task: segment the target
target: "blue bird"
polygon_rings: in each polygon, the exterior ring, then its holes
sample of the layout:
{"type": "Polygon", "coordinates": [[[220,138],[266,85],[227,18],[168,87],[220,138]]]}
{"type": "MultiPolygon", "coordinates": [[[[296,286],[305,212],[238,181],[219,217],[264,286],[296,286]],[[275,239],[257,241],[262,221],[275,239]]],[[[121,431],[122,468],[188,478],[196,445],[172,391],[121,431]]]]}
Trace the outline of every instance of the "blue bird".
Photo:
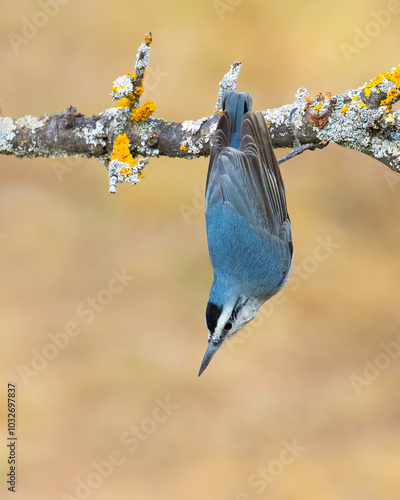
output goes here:
{"type": "Polygon", "coordinates": [[[218,123],[213,146],[211,150],[207,177],[205,201],[207,236],[210,259],[215,273],[206,310],[206,322],[208,330],[208,346],[199,372],[200,376],[220,346],[255,317],[261,305],[279,291],[288,281],[292,265],[293,251],[291,226],[286,203],[284,184],[272,146],[265,120],[261,112],[251,113],[252,100],[250,94],[227,91],[223,99],[223,112],[218,123]]]}

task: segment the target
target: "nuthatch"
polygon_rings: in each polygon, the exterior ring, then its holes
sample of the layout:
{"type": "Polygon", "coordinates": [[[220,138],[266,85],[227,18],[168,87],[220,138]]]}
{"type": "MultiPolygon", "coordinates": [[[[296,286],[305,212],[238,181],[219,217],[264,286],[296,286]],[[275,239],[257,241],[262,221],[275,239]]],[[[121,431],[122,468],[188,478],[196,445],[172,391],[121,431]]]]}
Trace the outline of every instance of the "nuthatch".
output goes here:
{"type": "Polygon", "coordinates": [[[255,317],[261,305],[279,291],[287,282],[291,271],[293,252],[291,225],[287,210],[284,185],[262,112],[251,113],[252,100],[250,94],[227,91],[223,99],[223,113],[219,120],[210,156],[206,187],[205,203],[207,235],[210,258],[214,271],[214,276],[206,311],[206,321],[208,329],[208,347],[201,365],[199,376],[203,372],[220,346],[255,317]]]}

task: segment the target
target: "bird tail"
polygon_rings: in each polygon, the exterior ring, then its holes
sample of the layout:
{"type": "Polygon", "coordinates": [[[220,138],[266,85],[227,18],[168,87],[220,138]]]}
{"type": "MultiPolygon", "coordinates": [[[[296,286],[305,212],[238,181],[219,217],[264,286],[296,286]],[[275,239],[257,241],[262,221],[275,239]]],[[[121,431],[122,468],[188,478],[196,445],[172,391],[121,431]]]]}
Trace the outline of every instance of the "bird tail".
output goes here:
{"type": "Polygon", "coordinates": [[[250,94],[246,93],[237,93],[233,91],[228,91],[224,94],[222,106],[225,114],[229,113],[230,123],[229,137],[227,137],[229,146],[235,148],[239,148],[240,142],[240,130],[243,117],[247,112],[251,111],[252,101],[250,94]]]}

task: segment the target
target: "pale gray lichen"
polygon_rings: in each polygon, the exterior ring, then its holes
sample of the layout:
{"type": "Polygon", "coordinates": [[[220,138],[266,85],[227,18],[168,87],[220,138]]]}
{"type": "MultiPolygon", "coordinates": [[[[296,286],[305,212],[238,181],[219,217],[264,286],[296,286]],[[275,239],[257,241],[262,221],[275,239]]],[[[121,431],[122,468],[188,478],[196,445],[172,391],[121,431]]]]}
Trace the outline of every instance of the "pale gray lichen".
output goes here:
{"type": "Polygon", "coordinates": [[[26,155],[33,154],[37,156],[46,156],[47,152],[47,147],[45,152],[43,145],[38,138],[40,134],[38,132],[40,129],[45,128],[48,124],[49,116],[46,114],[40,117],[34,117],[30,115],[26,115],[20,118],[15,121],[16,129],[20,131],[24,129],[25,133],[24,136],[31,136],[28,148],[27,148],[24,139],[21,143],[17,148],[17,154],[19,153],[21,145],[22,150],[26,155]]]}
{"type": "Polygon", "coordinates": [[[236,62],[231,65],[230,71],[224,75],[223,79],[219,83],[219,89],[217,101],[215,107],[215,112],[221,112],[222,108],[222,103],[223,95],[226,90],[236,90],[237,80],[242,66],[242,62],[236,62]]]}
{"type": "Polygon", "coordinates": [[[107,109],[99,115],[105,118],[101,120],[105,122],[105,123],[109,121],[108,129],[113,131],[114,136],[118,136],[120,134],[125,130],[127,121],[129,120],[131,113],[130,108],[119,108],[113,107],[107,109]]]}
{"type": "Polygon", "coordinates": [[[160,155],[160,150],[156,148],[149,148],[149,147],[147,143],[147,137],[146,139],[142,139],[140,142],[140,146],[137,146],[137,152],[142,155],[144,156],[148,156],[157,157],[160,155]]]}
{"type": "Polygon", "coordinates": [[[195,121],[193,120],[187,120],[182,123],[182,129],[187,132],[189,132],[194,135],[194,134],[198,133],[202,125],[211,118],[210,116],[206,116],[195,121]]]}
{"type": "Polygon", "coordinates": [[[44,115],[40,117],[34,117],[30,115],[26,115],[16,120],[18,121],[16,121],[17,126],[19,129],[26,128],[33,132],[37,131],[38,129],[43,127],[47,124],[49,117],[48,115],[44,115]]]}
{"type": "MultiPolygon", "coordinates": [[[[195,121],[191,120],[184,121],[182,124],[182,130],[190,134],[185,138],[181,144],[181,149],[187,151],[190,156],[189,159],[197,158],[200,154],[203,148],[201,141],[199,139],[195,139],[195,135],[199,133],[201,126],[212,117],[206,117],[202,118],[195,121]]],[[[210,139],[211,135],[207,137],[202,138],[203,143],[207,143],[210,139]]]]}
{"type": "Polygon", "coordinates": [[[82,128],[77,135],[85,139],[86,144],[91,145],[95,147],[101,146],[106,148],[106,141],[104,125],[102,122],[97,121],[95,127],[96,128],[92,128],[86,127],[82,128]]]}
{"type": "Polygon", "coordinates": [[[15,122],[12,118],[8,117],[0,117],[0,150],[3,152],[8,152],[12,153],[13,151],[12,141],[15,135],[16,126],[15,122]]]}
{"type": "Polygon", "coordinates": [[[263,113],[265,119],[267,123],[269,122],[274,123],[275,128],[281,125],[286,122],[290,112],[296,106],[293,104],[288,104],[274,109],[268,110],[264,110],[263,113]]]}
{"type": "Polygon", "coordinates": [[[213,122],[210,126],[209,131],[209,135],[205,140],[205,142],[207,142],[209,141],[212,136],[213,138],[213,136],[216,131],[218,123],[217,122],[213,122]]]}
{"type": "Polygon", "coordinates": [[[138,135],[139,139],[135,144],[135,149],[137,153],[143,156],[148,157],[158,157],[160,153],[159,149],[155,148],[149,147],[148,140],[152,135],[155,130],[157,130],[157,122],[151,118],[149,118],[145,121],[137,122],[137,127],[136,131],[138,135]]]}
{"type": "MultiPolygon", "coordinates": [[[[348,91],[341,95],[337,96],[335,107],[332,111],[327,125],[317,132],[317,137],[324,141],[332,141],[340,145],[362,152],[370,152],[374,158],[391,158],[390,163],[391,168],[399,171],[400,141],[400,136],[387,130],[377,135],[376,131],[380,130],[382,124],[388,126],[396,123],[397,118],[394,114],[388,115],[385,113],[387,106],[382,106],[375,108],[368,107],[362,100],[362,94],[363,88],[348,91]]],[[[384,87],[389,88],[389,84],[384,87]]]]}
{"type": "Polygon", "coordinates": [[[136,166],[130,165],[119,160],[112,160],[109,164],[108,168],[109,174],[109,192],[113,194],[117,193],[117,184],[120,183],[128,182],[134,185],[140,182],[140,173],[148,163],[148,158],[141,158],[138,162],[136,166]]]}
{"type": "Polygon", "coordinates": [[[133,80],[132,76],[124,75],[119,77],[114,81],[112,91],[109,93],[114,100],[118,100],[124,97],[131,95],[134,91],[133,80]]]}
{"type": "Polygon", "coordinates": [[[198,158],[200,154],[202,149],[201,145],[198,141],[194,142],[193,138],[189,137],[189,138],[185,139],[181,145],[181,149],[187,152],[188,156],[185,156],[185,159],[189,159],[187,160],[198,158]]]}
{"type": "Polygon", "coordinates": [[[305,99],[305,97],[307,97],[310,95],[306,88],[302,87],[300,87],[297,91],[295,95],[295,100],[299,102],[301,101],[302,103],[305,99]]]}
{"type": "Polygon", "coordinates": [[[300,87],[297,91],[295,95],[295,102],[293,106],[293,107],[297,107],[297,114],[304,116],[306,109],[306,97],[310,97],[309,93],[306,88],[300,87]]]}
{"type": "Polygon", "coordinates": [[[142,42],[137,53],[136,57],[135,70],[136,78],[140,78],[139,77],[144,71],[149,62],[150,46],[151,41],[146,41],[147,36],[146,35],[145,41],[142,42]]]}

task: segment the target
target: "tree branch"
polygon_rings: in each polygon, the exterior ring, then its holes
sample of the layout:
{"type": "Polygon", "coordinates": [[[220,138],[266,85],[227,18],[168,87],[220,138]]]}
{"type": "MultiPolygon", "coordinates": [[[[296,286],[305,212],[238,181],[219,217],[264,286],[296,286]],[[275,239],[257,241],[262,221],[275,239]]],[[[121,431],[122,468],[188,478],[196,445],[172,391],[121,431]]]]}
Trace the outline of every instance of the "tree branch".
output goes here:
{"type": "MultiPolygon", "coordinates": [[[[151,117],[156,105],[150,101],[140,105],[145,70],[148,63],[152,36],[148,34],[141,45],[137,55],[134,73],[128,73],[116,79],[111,92],[112,99],[118,100],[116,106],[91,117],[86,117],[71,106],[57,115],[36,117],[26,116],[15,120],[9,117],[0,117],[0,153],[21,157],[76,156],[95,157],[109,167],[110,191],[115,193],[117,182],[138,182],[147,160],[135,161],[136,157],[166,156],[190,159],[209,155],[212,136],[221,112],[222,96],[226,89],[235,89],[241,63],[235,62],[219,84],[219,92],[214,114],[195,121],[190,120],[179,123],[151,117]]],[[[395,171],[400,171],[400,113],[392,110],[392,105],[400,99],[400,66],[397,66],[359,87],[334,96],[330,93],[313,97],[302,87],[297,91],[294,103],[263,112],[271,134],[272,143],[275,148],[292,146],[294,142],[294,129],[300,143],[312,149],[319,147],[326,141],[361,152],[376,159],[395,171]],[[293,108],[297,108],[292,124],[288,126],[288,115],[293,108]]]]}

